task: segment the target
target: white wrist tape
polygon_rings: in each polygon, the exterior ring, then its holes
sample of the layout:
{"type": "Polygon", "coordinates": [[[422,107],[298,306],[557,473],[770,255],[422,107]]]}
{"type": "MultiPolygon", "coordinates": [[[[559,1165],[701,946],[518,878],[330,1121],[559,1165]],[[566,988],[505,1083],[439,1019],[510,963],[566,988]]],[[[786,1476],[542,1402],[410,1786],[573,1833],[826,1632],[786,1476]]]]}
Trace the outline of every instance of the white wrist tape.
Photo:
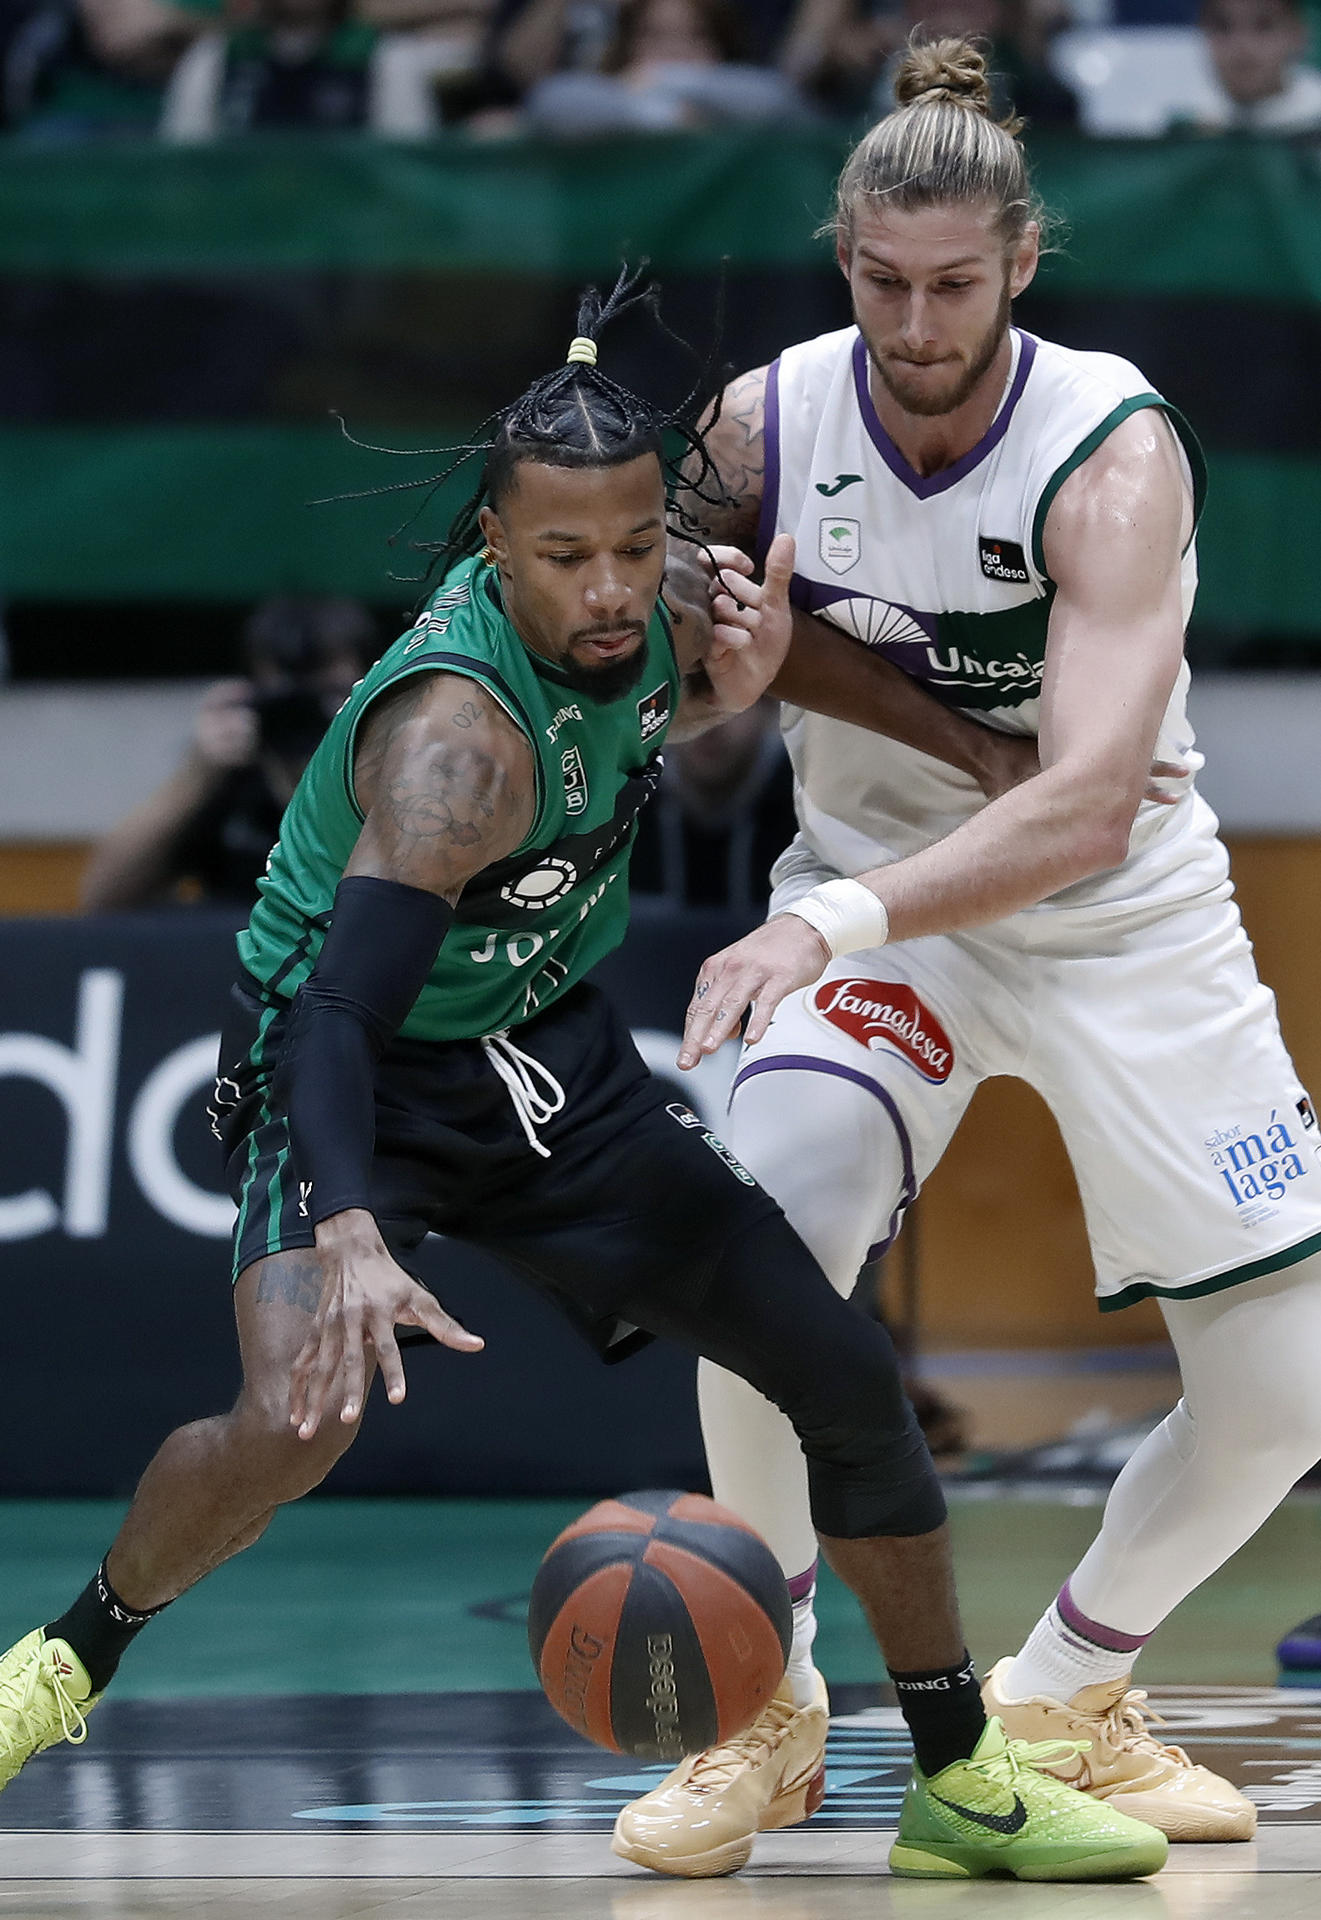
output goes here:
{"type": "Polygon", "coordinates": [[[784,910],[802,919],[823,937],[833,958],[856,950],[880,947],[887,943],[890,920],[885,906],[869,888],[854,879],[837,879],[820,884],[784,910]]]}

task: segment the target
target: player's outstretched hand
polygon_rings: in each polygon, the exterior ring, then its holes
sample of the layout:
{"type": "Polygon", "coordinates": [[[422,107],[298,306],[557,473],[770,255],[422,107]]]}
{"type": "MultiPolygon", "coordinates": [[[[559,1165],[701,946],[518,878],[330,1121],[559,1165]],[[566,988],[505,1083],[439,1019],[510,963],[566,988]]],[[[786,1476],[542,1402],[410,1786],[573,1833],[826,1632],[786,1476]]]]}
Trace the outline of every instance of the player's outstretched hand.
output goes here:
{"type": "Polygon", "coordinates": [[[717,547],[712,550],[719,568],[711,583],[712,639],[702,659],[716,704],[729,715],[744,711],[762,696],[782,666],[792,634],[792,612],[789,600],[795,550],[793,537],[782,533],[772,541],[766,559],[762,584],[749,578],[747,558],[736,550],[717,547]]]}
{"type": "Polygon", "coordinates": [[[736,1032],[743,1012],[750,1010],[745,1037],[750,1045],[762,1038],[777,1006],[788,994],[811,984],[822,972],[830,957],[823,939],[809,924],[791,914],[781,914],[703,964],[686,1015],[684,1036],[677,1063],[682,1068],[691,1068],[736,1032]]]}
{"type": "Polygon", "coordinates": [[[407,1395],[404,1370],[394,1330],[397,1324],[422,1328],[441,1344],[462,1352],[481,1351],[484,1341],[461,1326],[429,1292],[394,1263],[370,1214],[353,1210],[321,1223],[317,1230],[317,1248],[323,1267],[323,1289],[314,1327],[298,1356],[291,1373],[290,1420],[303,1440],[313,1438],[329,1402],[340,1399],[339,1421],[349,1425],[360,1417],[368,1381],[368,1348],[384,1376],[388,1400],[398,1405],[407,1395]]]}

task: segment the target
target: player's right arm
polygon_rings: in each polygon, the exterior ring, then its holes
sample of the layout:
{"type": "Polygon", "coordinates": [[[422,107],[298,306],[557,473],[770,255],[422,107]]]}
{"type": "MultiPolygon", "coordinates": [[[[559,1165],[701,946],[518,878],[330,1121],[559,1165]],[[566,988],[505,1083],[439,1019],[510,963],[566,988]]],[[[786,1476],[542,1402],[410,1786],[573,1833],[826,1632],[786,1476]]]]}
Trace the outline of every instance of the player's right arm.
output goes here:
{"type": "MultiPolygon", "coordinates": [[[[795,608],[790,648],[768,691],[780,699],[901,742],[969,775],[990,799],[1037,771],[1036,743],[997,732],[948,710],[893,664],[819,619],[795,608]]],[[[708,541],[737,547],[750,556],[756,543],[765,483],[765,398],[768,367],[756,368],[738,377],[725,390],[718,410],[704,427],[703,436],[713,471],[702,475],[696,456],[690,456],[678,507],[686,524],[708,541]]]]}
{"type": "Polygon", "coordinates": [[[394,693],[383,695],[365,722],[355,767],[355,789],[365,820],[336,895],[333,917],[315,969],[295,999],[277,1078],[277,1094],[287,1111],[294,1165],[306,1194],[323,1275],[316,1323],[293,1368],[289,1415],[301,1438],[312,1438],[328,1403],[338,1396],[342,1422],[355,1421],[362,1408],[369,1347],[381,1366],[390,1402],[402,1401],[406,1386],[394,1329],[399,1324],[422,1327],[445,1345],[472,1352],[482,1345],[391,1259],[369,1205],[376,1058],[407,1016],[427,979],[466,881],[519,846],[531,827],[535,810],[535,769],[532,745],[479,683],[459,675],[415,675],[394,693]]]}

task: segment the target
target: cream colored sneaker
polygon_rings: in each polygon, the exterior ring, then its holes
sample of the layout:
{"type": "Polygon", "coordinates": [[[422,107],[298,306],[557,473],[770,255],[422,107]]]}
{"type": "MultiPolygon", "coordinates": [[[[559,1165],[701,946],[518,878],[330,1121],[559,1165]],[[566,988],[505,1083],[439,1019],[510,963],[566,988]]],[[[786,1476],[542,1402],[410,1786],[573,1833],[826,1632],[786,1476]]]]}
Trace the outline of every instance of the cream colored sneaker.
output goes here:
{"type": "Polygon", "coordinates": [[[1146,1723],[1160,1718],[1147,1704],[1145,1691],[1130,1688],[1129,1677],[1082,1689],[1068,1704],[1043,1696],[1013,1701],[1003,1689],[1013,1659],[999,1661],[981,1687],[987,1714],[1000,1716],[1011,1738],[1032,1740],[1059,1739],[1090,1742],[1090,1749],[1049,1770],[1060,1779],[1161,1830],[1171,1841],[1226,1842],[1252,1839],[1258,1822],[1255,1805],[1227,1781],[1192,1761],[1183,1748],[1159,1742],[1146,1723]]]}
{"type": "Polygon", "coordinates": [[[820,1806],[825,1790],[824,1756],[829,1710],[825,1682],[817,1672],[815,1698],[806,1709],[795,1708],[787,1678],[748,1730],[737,1738],[684,1760],[656,1789],[620,1810],[611,1844],[615,1854],[660,1873],[686,1877],[711,1877],[730,1873],[747,1864],[757,1832],[791,1826],[808,1818],[820,1806]]]}

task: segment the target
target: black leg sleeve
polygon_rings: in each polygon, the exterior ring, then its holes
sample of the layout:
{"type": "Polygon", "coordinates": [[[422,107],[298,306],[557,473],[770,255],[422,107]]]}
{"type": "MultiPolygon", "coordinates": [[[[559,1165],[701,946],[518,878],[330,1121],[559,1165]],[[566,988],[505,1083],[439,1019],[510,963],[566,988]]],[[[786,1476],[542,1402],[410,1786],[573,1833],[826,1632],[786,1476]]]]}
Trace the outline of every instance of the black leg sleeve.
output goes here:
{"type": "Polygon", "coordinates": [[[946,1517],[944,1496],[915,1416],[904,1392],[897,1355],[886,1329],[839,1297],[785,1218],[778,1212],[733,1237],[714,1263],[708,1283],[698,1299],[649,1297],[630,1304],[630,1317],[650,1331],[672,1338],[743,1378],[786,1413],[798,1434],[807,1459],[813,1519],[819,1532],[841,1538],[920,1535],[938,1528],[946,1517]]]}

